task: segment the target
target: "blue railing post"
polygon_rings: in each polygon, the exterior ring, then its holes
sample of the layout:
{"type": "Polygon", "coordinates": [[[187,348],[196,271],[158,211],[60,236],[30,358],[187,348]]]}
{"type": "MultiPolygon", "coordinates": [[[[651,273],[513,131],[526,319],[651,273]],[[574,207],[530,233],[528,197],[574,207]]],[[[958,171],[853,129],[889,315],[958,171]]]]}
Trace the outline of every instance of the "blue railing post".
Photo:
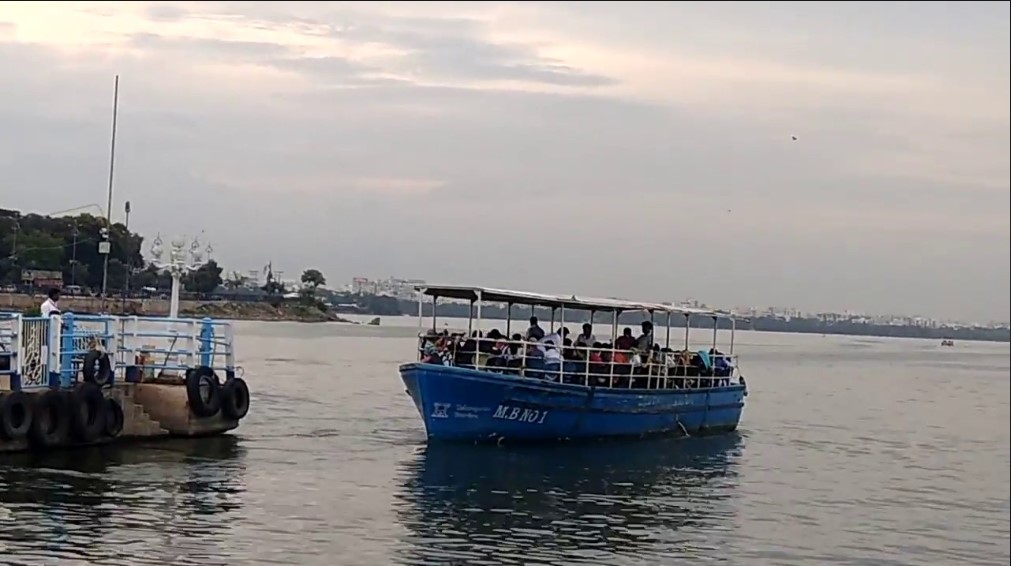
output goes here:
{"type": "Polygon", "coordinates": [[[72,312],[62,316],[62,328],[59,329],[61,338],[60,381],[61,388],[68,388],[72,386],[74,374],[74,356],[75,346],[74,342],[75,330],[75,321],[72,312]]]}
{"type": "Polygon", "coordinates": [[[200,333],[200,365],[206,367],[213,367],[213,347],[214,331],[212,318],[204,318],[202,321],[202,327],[200,333]]]}

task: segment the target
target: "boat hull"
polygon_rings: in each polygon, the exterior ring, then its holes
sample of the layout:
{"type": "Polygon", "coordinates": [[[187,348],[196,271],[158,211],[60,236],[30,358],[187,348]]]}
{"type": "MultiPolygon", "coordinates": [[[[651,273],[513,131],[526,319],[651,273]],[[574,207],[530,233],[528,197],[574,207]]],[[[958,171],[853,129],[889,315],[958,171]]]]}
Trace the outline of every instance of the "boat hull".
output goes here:
{"type": "Polygon", "coordinates": [[[739,424],[747,392],[745,386],[740,384],[708,389],[618,389],[590,387],[469,369],[411,362],[400,367],[401,377],[424,422],[429,440],[484,441],[520,440],[524,441],[654,435],[715,433],[735,430],[739,424]]]}

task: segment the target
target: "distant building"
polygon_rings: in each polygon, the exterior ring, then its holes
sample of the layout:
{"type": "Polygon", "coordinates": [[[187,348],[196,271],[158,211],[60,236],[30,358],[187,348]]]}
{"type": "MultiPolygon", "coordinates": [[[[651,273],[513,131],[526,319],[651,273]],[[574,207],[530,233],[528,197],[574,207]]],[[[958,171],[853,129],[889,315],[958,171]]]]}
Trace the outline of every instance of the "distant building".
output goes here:
{"type": "Polygon", "coordinates": [[[22,271],[21,277],[23,284],[38,288],[50,288],[54,287],[59,288],[63,286],[63,275],[61,271],[55,270],[44,270],[26,269],[22,271]]]}
{"type": "Polygon", "coordinates": [[[363,295],[387,296],[407,300],[414,300],[416,297],[415,287],[425,285],[426,281],[419,279],[403,279],[392,277],[382,280],[371,280],[365,277],[354,277],[351,282],[350,290],[352,294],[363,295]]]}

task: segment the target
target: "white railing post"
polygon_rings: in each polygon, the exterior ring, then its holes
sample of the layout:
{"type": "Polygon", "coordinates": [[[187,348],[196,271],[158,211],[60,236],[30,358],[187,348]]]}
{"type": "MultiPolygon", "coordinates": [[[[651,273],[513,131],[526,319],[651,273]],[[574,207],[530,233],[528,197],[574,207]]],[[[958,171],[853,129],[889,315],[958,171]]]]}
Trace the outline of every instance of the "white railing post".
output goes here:
{"type": "Polygon", "coordinates": [[[12,327],[12,336],[11,340],[13,360],[12,365],[12,369],[18,376],[23,376],[23,356],[21,352],[23,329],[23,315],[19,313],[15,315],[12,327]]]}
{"type": "Polygon", "coordinates": [[[188,325],[190,330],[188,334],[189,335],[190,347],[188,348],[187,365],[188,368],[197,367],[199,364],[199,358],[197,357],[199,349],[200,337],[200,327],[195,319],[188,320],[188,325]]]}
{"type": "Polygon", "coordinates": [[[118,342],[119,338],[118,318],[113,317],[105,322],[106,332],[109,336],[106,342],[109,344],[107,354],[110,360],[111,366],[111,372],[114,376],[119,364],[118,354],[119,352],[119,346],[118,342]]]}
{"type": "Polygon", "coordinates": [[[225,327],[226,343],[227,347],[226,354],[226,368],[230,370],[235,370],[234,347],[234,331],[231,323],[227,322],[225,327]]]}
{"type": "Polygon", "coordinates": [[[47,371],[48,375],[45,376],[47,383],[54,371],[62,376],[62,367],[60,354],[61,350],[62,334],[62,315],[55,314],[48,317],[48,341],[47,371]]]}

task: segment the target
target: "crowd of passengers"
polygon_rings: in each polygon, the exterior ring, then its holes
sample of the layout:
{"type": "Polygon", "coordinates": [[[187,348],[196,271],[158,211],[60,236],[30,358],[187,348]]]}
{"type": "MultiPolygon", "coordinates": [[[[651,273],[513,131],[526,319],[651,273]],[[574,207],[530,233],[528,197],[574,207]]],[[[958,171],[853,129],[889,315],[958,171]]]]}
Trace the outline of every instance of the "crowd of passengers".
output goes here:
{"type": "Polygon", "coordinates": [[[583,324],[581,333],[573,340],[565,326],[547,334],[536,317],[530,317],[530,325],[525,334],[516,333],[508,337],[495,328],[485,334],[474,330],[469,338],[464,334],[430,331],[425,337],[421,350],[422,362],[514,374],[569,383],[638,388],[672,388],[703,387],[727,385],[734,370],[730,358],[713,349],[695,352],[662,348],[654,342],[652,322],[642,322],[639,336],[633,336],[633,329],[626,327],[613,343],[597,341],[590,323],[583,324]]]}

